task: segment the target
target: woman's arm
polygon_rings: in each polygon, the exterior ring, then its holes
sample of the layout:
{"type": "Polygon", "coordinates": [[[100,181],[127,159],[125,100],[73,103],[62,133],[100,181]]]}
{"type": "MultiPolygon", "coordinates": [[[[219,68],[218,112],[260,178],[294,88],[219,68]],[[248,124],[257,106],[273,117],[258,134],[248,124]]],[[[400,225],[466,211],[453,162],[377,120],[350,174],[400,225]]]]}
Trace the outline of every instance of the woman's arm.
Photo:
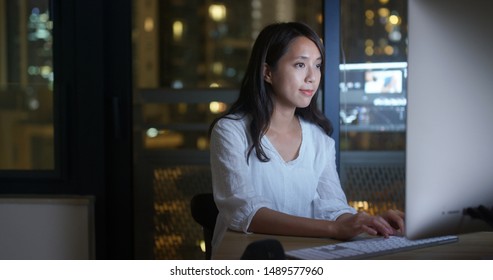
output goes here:
{"type": "Polygon", "coordinates": [[[332,223],[325,220],[308,218],[295,216],[266,208],[260,208],[254,216],[250,224],[249,230],[250,232],[259,233],[283,235],[319,237],[329,237],[331,234],[331,229],[332,223]]]}
{"type": "Polygon", "coordinates": [[[372,216],[362,212],[355,214],[343,214],[335,221],[331,221],[319,219],[315,219],[293,216],[266,208],[261,208],[255,214],[250,224],[249,231],[257,233],[298,236],[315,237],[326,237],[344,240],[350,239],[362,233],[366,233],[370,235],[380,235],[387,236],[395,234],[394,228],[381,216],[372,216]]]}
{"type": "Polygon", "coordinates": [[[254,213],[259,209],[263,207],[273,208],[269,198],[258,194],[254,187],[253,178],[250,170],[252,165],[248,164],[246,157],[250,143],[247,135],[246,120],[242,119],[234,120],[225,118],[217,122],[212,132],[210,145],[211,157],[211,168],[214,198],[224,224],[230,229],[238,231],[247,232],[249,224],[254,213]]]}

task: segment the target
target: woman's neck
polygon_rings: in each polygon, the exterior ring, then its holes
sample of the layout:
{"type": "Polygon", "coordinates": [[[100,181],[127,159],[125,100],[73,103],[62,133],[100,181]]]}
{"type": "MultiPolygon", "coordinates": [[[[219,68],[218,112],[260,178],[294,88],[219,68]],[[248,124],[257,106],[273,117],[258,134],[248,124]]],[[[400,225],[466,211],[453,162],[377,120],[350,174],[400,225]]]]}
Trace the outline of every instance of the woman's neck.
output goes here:
{"type": "Polygon", "coordinates": [[[282,114],[278,112],[273,114],[266,135],[274,147],[285,162],[292,161],[298,157],[302,141],[302,133],[301,124],[294,112],[282,114]]]}
{"type": "Polygon", "coordinates": [[[295,110],[291,110],[291,111],[286,110],[282,111],[274,109],[273,113],[270,120],[269,129],[274,129],[275,131],[282,132],[292,131],[294,126],[296,129],[299,125],[297,116],[294,114],[295,110]]]}

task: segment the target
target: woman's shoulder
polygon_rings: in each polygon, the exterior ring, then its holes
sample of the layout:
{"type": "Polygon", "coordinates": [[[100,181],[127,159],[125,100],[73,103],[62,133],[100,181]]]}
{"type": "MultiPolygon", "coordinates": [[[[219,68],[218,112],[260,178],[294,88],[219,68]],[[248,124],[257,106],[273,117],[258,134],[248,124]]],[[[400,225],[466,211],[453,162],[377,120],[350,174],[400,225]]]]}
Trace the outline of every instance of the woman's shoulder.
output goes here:
{"type": "Polygon", "coordinates": [[[221,117],[216,123],[214,128],[223,128],[242,127],[246,127],[249,118],[246,115],[242,114],[228,114],[226,115],[221,117]]]}
{"type": "Polygon", "coordinates": [[[218,119],[214,126],[212,130],[212,135],[216,134],[225,135],[225,136],[234,134],[235,135],[245,135],[248,130],[247,128],[249,121],[249,117],[245,115],[235,114],[228,114],[218,119]]]}

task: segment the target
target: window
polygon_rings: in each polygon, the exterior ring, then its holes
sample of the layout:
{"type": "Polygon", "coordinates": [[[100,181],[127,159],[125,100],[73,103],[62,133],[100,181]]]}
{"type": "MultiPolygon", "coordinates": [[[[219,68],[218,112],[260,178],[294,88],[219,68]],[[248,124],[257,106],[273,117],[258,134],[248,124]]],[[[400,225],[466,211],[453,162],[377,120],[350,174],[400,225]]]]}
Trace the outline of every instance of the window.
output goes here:
{"type": "Polygon", "coordinates": [[[138,115],[141,125],[138,140],[143,150],[189,150],[206,151],[208,147],[207,129],[212,120],[228,108],[228,104],[235,100],[243,76],[254,39],[265,25],[277,21],[303,21],[312,26],[321,34],[322,24],[322,1],[265,1],[258,0],[244,1],[184,1],[134,1],[134,45],[135,55],[134,59],[135,99],[139,104],[140,111],[138,115]]]}
{"type": "Polygon", "coordinates": [[[53,41],[52,32],[52,23],[47,0],[28,1],[4,0],[0,3],[0,146],[0,169],[7,170],[52,170],[55,166],[53,112],[53,80],[52,45],[53,41]]]}
{"type": "Polygon", "coordinates": [[[340,94],[341,150],[350,151],[405,150],[405,118],[407,66],[407,1],[391,1],[387,0],[371,1],[352,1],[346,0],[341,2],[342,13],[341,18],[341,30],[342,48],[340,94]]]}
{"type": "Polygon", "coordinates": [[[407,1],[385,0],[361,1],[341,0],[341,33],[340,96],[340,173],[341,181],[351,206],[372,213],[377,213],[390,208],[404,209],[405,147],[407,87],[407,1]]]}
{"type": "MultiPolygon", "coordinates": [[[[144,213],[154,212],[154,216],[145,222],[146,216],[138,221],[141,228],[153,228],[152,239],[154,246],[151,258],[162,259],[200,259],[204,256],[200,249],[203,231],[191,218],[188,204],[193,194],[211,191],[208,146],[208,128],[212,120],[227,109],[237,96],[240,83],[243,77],[252,45],[258,33],[265,25],[278,21],[303,21],[322,34],[322,0],[281,0],[219,1],[133,0],[134,24],[134,131],[135,135],[134,148],[138,197],[147,197],[137,203],[144,213]],[[144,201],[153,201],[147,206],[144,201]]],[[[137,238],[137,242],[143,242],[146,247],[149,241],[137,238]]],[[[141,235],[147,238],[148,232],[141,235]]],[[[143,258],[150,257],[144,253],[143,258]]]]}

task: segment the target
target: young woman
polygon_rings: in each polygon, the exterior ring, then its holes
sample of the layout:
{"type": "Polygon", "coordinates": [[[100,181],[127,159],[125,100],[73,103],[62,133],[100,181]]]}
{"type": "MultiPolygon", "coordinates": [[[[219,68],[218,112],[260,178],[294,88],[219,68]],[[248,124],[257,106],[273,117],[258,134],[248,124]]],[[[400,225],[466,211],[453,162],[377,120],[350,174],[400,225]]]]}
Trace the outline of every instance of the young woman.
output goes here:
{"type": "Polygon", "coordinates": [[[331,124],[317,107],[316,101],[324,63],[324,50],[320,38],[306,24],[291,22],[269,25],[261,31],[253,47],[246,74],[242,83],[238,100],[233,104],[226,115],[216,120],[211,126],[211,163],[214,199],[219,210],[212,245],[216,248],[227,229],[245,232],[300,236],[327,237],[345,240],[362,233],[389,236],[404,230],[404,214],[394,209],[379,216],[373,216],[357,211],[348,205],[336,171],[334,141],[330,136],[332,132],[331,124]]]}

